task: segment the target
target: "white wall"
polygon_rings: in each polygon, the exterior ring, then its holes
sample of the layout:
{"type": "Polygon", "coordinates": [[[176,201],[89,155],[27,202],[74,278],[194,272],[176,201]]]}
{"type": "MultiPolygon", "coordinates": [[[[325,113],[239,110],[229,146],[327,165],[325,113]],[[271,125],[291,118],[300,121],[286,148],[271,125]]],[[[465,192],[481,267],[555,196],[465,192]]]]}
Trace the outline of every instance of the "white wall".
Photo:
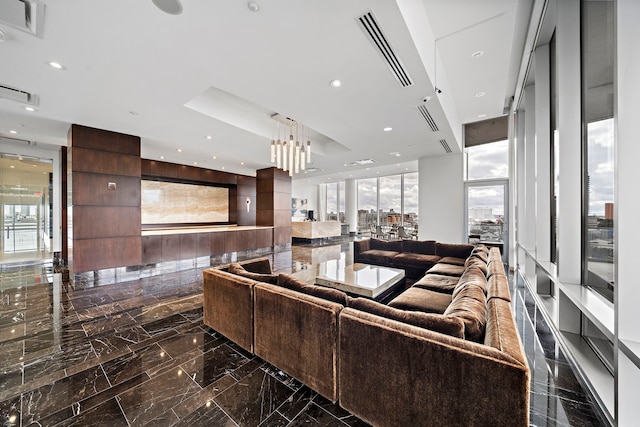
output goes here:
{"type": "Polygon", "coordinates": [[[460,153],[419,159],[419,240],[433,240],[450,243],[463,243],[468,240],[464,235],[464,195],[463,172],[463,155],[460,153]]]}
{"type": "Polygon", "coordinates": [[[292,187],[291,198],[302,198],[308,200],[308,209],[312,210],[316,213],[316,217],[318,217],[318,200],[317,194],[318,190],[318,186],[309,182],[306,180],[292,180],[292,187]]]}

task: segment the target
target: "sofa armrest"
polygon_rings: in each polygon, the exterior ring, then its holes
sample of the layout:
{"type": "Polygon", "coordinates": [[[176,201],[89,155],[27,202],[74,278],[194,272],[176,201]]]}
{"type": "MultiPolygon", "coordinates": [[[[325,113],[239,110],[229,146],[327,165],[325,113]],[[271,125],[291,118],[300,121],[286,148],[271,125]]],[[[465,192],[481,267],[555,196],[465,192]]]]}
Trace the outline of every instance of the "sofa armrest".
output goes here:
{"type": "Polygon", "coordinates": [[[507,354],[492,347],[455,338],[393,320],[345,307],[339,318],[339,399],[341,406],[369,423],[379,426],[422,425],[426,426],[487,425],[529,426],[529,368],[507,354]],[[362,390],[380,390],[374,393],[363,393],[362,390]]]}
{"type": "Polygon", "coordinates": [[[253,273],[264,274],[272,274],[272,270],[269,258],[259,258],[257,259],[241,262],[240,263],[243,267],[246,270],[253,273]]]}
{"type": "Polygon", "coordinates": [[[338,396],[337,367],[338,314],[342,310],[343,305],[299,292],[274,285],[261,283],[254,287],[255,354],[303,383],[334,403],[338,396]]]}
{"type": "Polygon", "coordinates": [[[253,353],[254,334],[253,319],[253,292],[256,281],[232,274],[219,269],[212,268],[203,271],[203,299],[204,323],[231,340],[249,352],[253,353]]]}
{"type": "Polygon", "coordinates": [[[353,241],[354,257],[354,262],[360,262],[360,254],[363,252],[370,250],[370,239],[365,240],[353,241]]]}

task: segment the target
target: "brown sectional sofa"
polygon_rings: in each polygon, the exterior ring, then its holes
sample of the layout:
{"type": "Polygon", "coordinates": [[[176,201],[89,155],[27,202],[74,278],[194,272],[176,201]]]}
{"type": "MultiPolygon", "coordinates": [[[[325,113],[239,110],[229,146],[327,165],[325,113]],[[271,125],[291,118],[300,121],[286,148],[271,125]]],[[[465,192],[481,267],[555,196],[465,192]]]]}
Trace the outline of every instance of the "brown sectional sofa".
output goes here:
{"type": "Polygon", "coordinates": [[[439,260],[409,288],[386,305],[364,298],[352,298],[337,290],[303,283],[286,274],[272,275],[266,259],[258,260],[226,268],[248,277],[242,277],[220,268],[204,271],[205,323],[239,344],[364,420],[376,426],[491,425],[527,426],[529,421],[529,369],[517,331],[511,307],[508,282],[498,250],[466,245],[443,245],[454,252],[440,252],[439,260]],[[461,267],[460,274],[442,274],[442,265],[461,267]],[[252,345],[248,345],[248,337],[253,337],[252,345]]]}

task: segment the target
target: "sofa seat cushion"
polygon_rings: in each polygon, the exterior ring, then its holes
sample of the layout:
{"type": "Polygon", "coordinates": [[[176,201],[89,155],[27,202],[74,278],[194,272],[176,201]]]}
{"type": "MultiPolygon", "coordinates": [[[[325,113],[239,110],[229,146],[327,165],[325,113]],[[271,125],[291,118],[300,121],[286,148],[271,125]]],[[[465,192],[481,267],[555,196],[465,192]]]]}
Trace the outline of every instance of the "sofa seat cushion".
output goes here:
{"type": "Polygon", "coordinates": [[[433,291],[451,294],[455,288],[460,278],[454,276],[450,276],[435,274],[428,273],[422,278],[413,285],[415,287],[421,288],[433,291]]]}
{"type": "Polygon", "coordinates": [[[236,275],[244,277],[261,282],[273,284],[277,284],[277,275],[271,274],[256,273],[246,270],[241,264],[237,263],[231,263],[228,268],[228,272],[236,275]]]}
{"type": "Polygon", "coordinates": [[[439,314],[403,310],[388,306],[366,298],[354,298],[349,301],[349,307],[353,308],[383,317],[412,325],[459,338],[464,338],[464,322],[460,318],[449,317],[439,314]]]}
{"type": "Polygon", "coordinates": [[[392,261],[392,266],[396,268],[408,268],[421,269],[425,272],[439,261],[440,257],[433,255],[428,255],[416,253],[406,253],[401,253],[395,256],[392,261]]]}
{"type": "Polygon", "coordinates": [[[460,277],[464,272],[465,270],[465,266],[460,266],[449,264],[442,263],[438,263],[430,269],[429,269],[427,273],[432,274],[436,274],[452,276],[460,277]]]}
{"type": "Polygon", "coordinates": [[[358,261],[362,263],[366,263],[370,264],[383,266],[390,267],[392,263],[394,257],[398,255],[401,252],[383,250],[374,249],[366,251],[360,253],[358,261]]]}
{"type": "Polygon", "coordinates": [[[347,304],[347,294],[339,290],[318,285],[312,284],[308,284],[299,279],[294,276],[288,274],[280,273],[277,277],[277,285],[282,287],[300,292],[309,295],[315,296],[323,299],[341,304],[345,307],[347,304]]]}
{"type": "Polygon", "coordinates": [[[414,287],[412,287],[407,290],[391,301],[388,305],[397,309],[413,311],[419,311],[427,313],[434,313],[443,314],[451,302],[451,295],[444,293],[436,292],[425,289],[414,287]]]}
{"type": "Polygon", "coordinates": [[[460,266],[464,266],[466,260],[464,258],[450,257],[443,257],[437,262],[448,264],[456,265],[460,266]]]}
{"type": "Polygon", "coordinates": [[[436,240],[417,241],[419,240],[404,240],[402,242],[403,252],[419,254],[428,255],[436,255],[436,240]]]}
{"type": "Polygon", "coordinates": [[[467,258],[471,253],[474,248],[474,245],[464,244],[451,244],[436,242],[436,254],[442,257],[446,257],[467,258]]]}
{"type": "Polygon", "coordinates": [[[446,309],[444,313],[446,315],[459,318],[463,320],[465,324],[465,338],[477,342],[483,342],[485,330],[487,312],[486,305],[486,297],[481,287],[473,285],[468,285],[462,287],[454,292],[454,296],[450,304],[446,309]]]}

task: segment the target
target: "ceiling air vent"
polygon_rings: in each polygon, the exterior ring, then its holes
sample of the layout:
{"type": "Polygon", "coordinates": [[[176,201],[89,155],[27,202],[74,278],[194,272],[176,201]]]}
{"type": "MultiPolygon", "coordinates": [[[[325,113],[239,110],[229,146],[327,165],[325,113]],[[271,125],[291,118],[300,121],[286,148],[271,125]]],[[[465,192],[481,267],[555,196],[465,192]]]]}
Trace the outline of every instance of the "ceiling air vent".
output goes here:
{"type": "Polygon", "coordinates": [[[45,5],[39,1],[35,0],[0,0],[0,21],[21,30],[42,38],[45,5]]]}
{"type": "Polygon", "coordinates": [[[27,92],[19,89],[4,85],[0,85],[0,98],[4,98],[23,103],[38,106],[38,95],[27,92]]]}
{"type": "Polygon", "coordinates": [[[425,120],[430,128],[433,132],[439,131],[439,129],[433,118],[427,109],[424,105],[418,105],[417,108],[421,115],[425,120]]]}
{"type": "Polygon", "coordinates": [[[38,144],[34,141],[32,141],[14,138],[8,137],[0,136],[0,142],[6,143],[21,144],[25,144],[31,146],[35,146],[38,144]]]}
{"type": "Polygon", "coordinates": [[[452,151],[447,142],[445,139],[440,139],[439,141],[441,144],[446,153],[452,153],[452,151]]]}
{"type": "Polygon", "coordinates": [[[353,165],[365,165],[372,164],[376,163],[376,160],[372,159],[360,159],[362,160],[357,160],[351,163],[353,165]]]}
{"type": "Polygon", "coordinates": [[[362,15],[356,18],[361,28],[376,49],[382,56],[391,71],[402,87],[407,87],[412,85],[413,83],[408,73],[389,42],[380,25],[375,17],[371,9],[362,15]]]}

